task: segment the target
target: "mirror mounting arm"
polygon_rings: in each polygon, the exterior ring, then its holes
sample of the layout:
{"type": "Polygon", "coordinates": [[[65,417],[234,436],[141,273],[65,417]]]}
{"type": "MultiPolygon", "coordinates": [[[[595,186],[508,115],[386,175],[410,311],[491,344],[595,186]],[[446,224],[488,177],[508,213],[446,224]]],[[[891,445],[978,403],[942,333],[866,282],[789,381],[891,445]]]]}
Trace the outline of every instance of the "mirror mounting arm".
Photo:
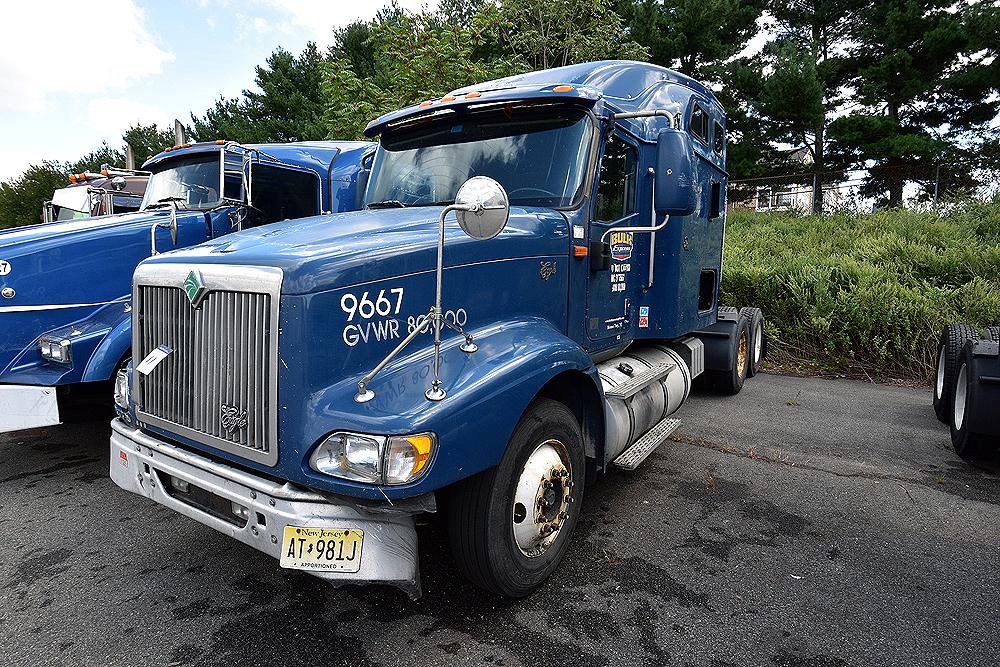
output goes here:
{"type": "Polygon", "coordinates": [[[176,202],[170,201],[170,220],[168,223],[156,222],[152,223],[150,231],[151,235],[151,256],[159,255],[156,245],[156,230],[160,228],[170,229],[171,239],[175,247],[177,243],[178,229],[176,214],[176,202]]]}

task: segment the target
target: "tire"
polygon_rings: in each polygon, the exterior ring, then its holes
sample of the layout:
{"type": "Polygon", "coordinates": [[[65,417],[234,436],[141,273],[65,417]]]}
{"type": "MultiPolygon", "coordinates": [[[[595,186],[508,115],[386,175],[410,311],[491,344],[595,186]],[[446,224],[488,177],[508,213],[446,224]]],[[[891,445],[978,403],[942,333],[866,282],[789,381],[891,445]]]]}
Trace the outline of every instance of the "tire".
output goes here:
{"type": "Polygon", "coordinates": [[[737,323],[736,332],[731,340],[733,365],[730,369],[718,371],[706,371],[707,380],[712,388],[717,392],[726,395],[736,395],[742,390],[748,374],[750,357],[750,321],[741,313],[737,323]]]}
{"type": "Polygon", "coordinates": [[[456,484],[448,500],[448,532],[452,555],[457,566],[468,579],[487,591],[510,598],[526,597],[545,581],[562,559],[579,516],[583,497],[586,464],[581,427],[573,413],[563,403],[540,397],[530,404],[514,431],[499,465],[456,484]],[[528,496],[549,505],[527,507],[528,496]],[[543,488],[543,480],[552,486],[543,488]],[[545,529],[557,526],[551,533],[545,529]],[[564,469],[569,476],[559,475],[564,469]]]}
{"type": "Polygon", "coordinates": [[[750,339],[750,352],[749,365],[747,371],[747,377],[754,377],[759,371],[761,363],[766,356],[767,344],[763,313],[760,308],[752,307],[741,308],[741,314],[749,321],[750,339]]]}
{"type": "Polygon", "coordinates": [[[990,438],[984,434],[974,433],[969,430],[969,417],[978,404],[978,395],[979,385],[972,373],[973,366],[972,343],[967,341],[958,360],[958,368],[955,375],[953,406],[950,430],[952,444],[956,453],[965,460],[975,460],[985,453],[992,443],[990,438]]]}
{"type": "Polygon", "coordinates": [[[977,328],[971,325],[959,324],[948,324],[943,329],[939,340],[933,397],[933,405],[937,419],[946,424],[951,424],[954,402],[955,380],[957,376],[959,360],[966,342],[973,339],[979,338],[979,332],[977,328]]]}

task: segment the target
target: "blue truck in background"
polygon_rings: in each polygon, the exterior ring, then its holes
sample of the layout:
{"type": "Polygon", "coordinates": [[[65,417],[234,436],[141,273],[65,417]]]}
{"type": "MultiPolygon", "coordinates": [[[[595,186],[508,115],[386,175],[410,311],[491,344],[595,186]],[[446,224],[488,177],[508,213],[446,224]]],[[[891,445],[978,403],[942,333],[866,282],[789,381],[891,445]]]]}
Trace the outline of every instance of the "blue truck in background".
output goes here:
{"type": "Polygon", "coordinates": [[[589,469],[636,468],[680,423],[673,416],[697,381],[733,395],[757,369],[765,346],[760,310],[719,307],[726,194],[726,115],[710,89],[687,76],[642,62],[604,61],[535,72],[467,87],[379,117],[365,131],[380,140],[367,180],[363,210],[280,222],[146,260],[136,270],[133,285],[133,365],[116,385],[117,418],[112,425],[110,475],[119,487],[157,502],[279,559],[281,567],[306,571],[335,585],[383,583],[420,595],[415,516],[442,511],[455,563],[472,582],[508,598],[529,595],[558,566],[578,519],[589,469]]]}
{"type": "Polygon", "coordinates": [[[218,141],[174,146],[150,158],[142,168],[151,172],[139,212],[59,221],[0,232],[0,432],[60,423],[59,404],[68,391],[111,380],[131,355],[131,278],[136,265],[148,256],[222,237],[237,230],[264,225],[284,219],[357,209],[364,189],[364,164],[372,158],[374,146],[371,142],[308,142],[243,146],[232,142],[218,141]]]}

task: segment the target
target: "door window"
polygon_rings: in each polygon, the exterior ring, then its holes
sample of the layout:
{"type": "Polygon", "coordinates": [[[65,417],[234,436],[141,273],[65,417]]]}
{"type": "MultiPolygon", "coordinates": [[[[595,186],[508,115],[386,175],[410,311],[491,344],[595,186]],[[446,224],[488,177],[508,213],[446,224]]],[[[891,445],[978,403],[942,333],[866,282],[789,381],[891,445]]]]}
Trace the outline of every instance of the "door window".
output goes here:
{"type": "Polygon", "coordinates": [[[636,148],[615,135],[607,143],[602,160],[596,198],[594,220],[608,222],[619,220],[635,213],[636,207],[636,191],[638,156],[636,148]]]}
{"type": "Polygon", "coordinates": [[[258,226],[282,220],[299,218],[318,214],[317,189],[318,180],[315,173],[286,169],[265,164],[255,163],[252,168],[252,207],[243,228],[258,226]]]}

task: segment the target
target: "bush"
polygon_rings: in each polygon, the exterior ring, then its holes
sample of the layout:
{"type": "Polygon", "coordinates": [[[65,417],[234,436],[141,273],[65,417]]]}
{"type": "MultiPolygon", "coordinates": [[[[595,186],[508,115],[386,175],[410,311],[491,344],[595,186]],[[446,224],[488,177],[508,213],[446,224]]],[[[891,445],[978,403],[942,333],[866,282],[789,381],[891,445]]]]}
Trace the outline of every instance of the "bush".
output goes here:
{"type": "Polygon", "coordinates": [[[839,371],[858,369],[874,374],[926,379],[932,376],[938,332],[946,322],[963,322],[983,326],[1000,322],[1000,201],[967,201],[924,212],[891,209],[871,214],[840,213],[823,217],[784,213],[731,212],[728,217],[721,302],[758,305],[764,310],[778,359],[816,362],[825,368],[839,371]]]}

